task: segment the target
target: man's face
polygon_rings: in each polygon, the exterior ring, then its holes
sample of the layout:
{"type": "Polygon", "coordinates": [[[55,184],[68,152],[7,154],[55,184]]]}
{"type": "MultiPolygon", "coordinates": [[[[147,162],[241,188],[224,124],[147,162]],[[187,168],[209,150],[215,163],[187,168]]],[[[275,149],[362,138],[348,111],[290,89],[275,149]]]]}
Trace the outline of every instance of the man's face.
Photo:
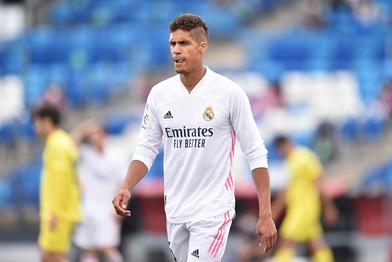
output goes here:
{"type": "Polygon", "coordinates": [[[47,135],[46,134],[46,120],[45,118],[35,117],[34,120],[34,125],[35,131],[38,135],[43,136],[47,135]]]}
{"type": "Polygon", "coordinates": [[[289,155],[291,146],[290,143],[286,142],[284,143],[283,143],[277,146],[276,148],[278,152],[281,156],[286,157],[289,155]]]}
{"type": "Polygon", "coordinates": [[[95,147],[102,147],[106,136],[105,132],[101,126],[97,125],[92,125],[89,129],[87,136],[88,139],[91,144],[95,147]]]}
{"type": "Polygon", "coordinates": [[[190,32],[182,30],[178,30],[171,33],[169,41],[170,45],[170,49],[174,64],[175,71],[179,74],[187,74],[191,72],[195,69],[203,65],[203,56],[207,48],[207,41],[202,39],[197,40],[195,36],[197,34],[192,31],[190,32]]]}

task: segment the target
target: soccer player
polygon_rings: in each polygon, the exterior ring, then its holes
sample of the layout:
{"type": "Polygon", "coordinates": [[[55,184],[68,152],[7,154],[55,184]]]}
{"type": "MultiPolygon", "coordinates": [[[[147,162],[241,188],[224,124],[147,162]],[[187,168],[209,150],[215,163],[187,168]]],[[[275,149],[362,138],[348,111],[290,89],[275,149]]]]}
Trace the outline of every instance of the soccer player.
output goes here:
{"type": "Polygon", "coordinates": [[[60,119],[60,113],[55,107],[48,105],[43,105],[33,112],[34,123],[36,132],[45,138],[45,146],[43,154],[43,166],[40,191],[40,229],[38,242],[41,249],[42,262],[62,262],[66,261],[66,255],[70,247],[71,237],[75,223],[80,220],[81,216],[79,198],[79,184],[76,169],[76,164],[78,157],[78,152],[73,140],[66,132],[59,127],[60,119]]]}
{"type": "Polygon", "coordinates": [[[295,243],[307,242],[313,255],[313,261],[318,262],[333,262],[333,256],[331,251],[323,239],[322,227],[320,221],[321,208],[323,207],[325,216],[327,222],[332,223],[337,219],[337,212],[332,202],[327,196],[323,195],[320,189],[320,178],[323,172],[321,163],[317,156],[310,150],[304,147],[294,145],[287,136],[277,136],[274,141],[274,145],[280,154],[285,156],[290,175],[289,183],[287,189],[281,193],[273,203],[272,209],[274,218],[278,218],[282,213],[286,205],[288,207],[280,229],[280,241],[279,248],[274,257],[276,262],[286,262],[293,261],[295,254],[295,243]]]}
{"type": "Polygon", "coordinates": [[[119,215],[128,216],[132,213],[126,209],[133,188],[144,176],[152,164],[158,152],[158,148],[162,140],[164,147],[164,198],[169,246],[174,256],[175,261],[221,261],[225,248],[232,220],[235,215],[234,180],[231,171],[235,142],[238,139],[250,165],[259,201],[259,218],[256,228],[259,244],[265,252],[275,244],[277,236],[275,225],[272,218],[270,203],[270,187],[267,160],[267,152],[254,120],[248,98],[242,89],[229,79],[216,73],[203,64],[203,57],[208,47],[207,33],[208,29],[203,20],[198,16],[187,14],[177,17],[170,25],[169,44],[175,70],[177,75],[159,83],[153,87],[148,97],[137,147],[120,191],[113,200],[114,207],[119,215]]]}
{"type": "Polygon", "coordinates": [[[99,254],[103,254],[107,262],[119,262],[123,261],[122,257],[117,248],[120,242],[120,221],[113,209],[111,202],[113,196],[119,189],[126,169],[126,160],[123,154],[113,146],[108,143],[106,132],[102,124],[94,121],[87,121],[78,126],[72,133],[72,137],[79,146],[80,157],[78,169],[81,183],[81,187],[83,220],[76,228],[74,241],[76,245],[82,249],[81,262],[99,262],[99,254]],[[82,144],[83,139],[88,141],[89,145],[82,144]]]}

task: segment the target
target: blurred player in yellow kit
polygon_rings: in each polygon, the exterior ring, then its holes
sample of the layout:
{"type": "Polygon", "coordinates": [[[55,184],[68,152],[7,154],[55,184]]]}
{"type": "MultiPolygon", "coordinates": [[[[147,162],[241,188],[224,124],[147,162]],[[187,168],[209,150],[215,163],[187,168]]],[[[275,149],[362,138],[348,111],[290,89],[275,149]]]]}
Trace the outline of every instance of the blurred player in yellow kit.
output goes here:
{"type": "Polygon", "coordinates": [[[321,163],[317,156],[310,150],[304,147],[294,145],[287,136],[279,136],[275,138],[274,145],[280,154],[285,157],[290,176],[288,185],[285,191],[280,194],[274,202],[272,207],[273,215],[275,219],[280,216],[286,206],[286,213],[280,229],[280,244],[274,257],[274,261],[279,262],[286,262],[293,261],[295,254],[295,245],[298,243],[306,242],[311,250],[314,262],[333,262],[333,255],[323,238],[323,233],[320,220],[321,208],[328,223],[333,223],[337,218],[337,212],[332,202],[329,198],[322,194],[320,187],[320,179],[323,171],[321,163]]]}
{"type": "Polygon", "coordinates": [[[75,223],[80,220],[81,216],[79,194],[79,184],[76,171],[76,164],[78,156],[78,152],[73,140],[66,132],[59,127],[60,119],[60,113],[55,107],[48,105],[42,105],[33,112],[34,124],[37,133],[45,138],[45,146],[43,154],[43,167],[41,179],[40,196],[40,231],[38,240],[41,251],[41,262],[62,262],[66,261],[66,255],[70,247],[71,237],[75,223]]]}

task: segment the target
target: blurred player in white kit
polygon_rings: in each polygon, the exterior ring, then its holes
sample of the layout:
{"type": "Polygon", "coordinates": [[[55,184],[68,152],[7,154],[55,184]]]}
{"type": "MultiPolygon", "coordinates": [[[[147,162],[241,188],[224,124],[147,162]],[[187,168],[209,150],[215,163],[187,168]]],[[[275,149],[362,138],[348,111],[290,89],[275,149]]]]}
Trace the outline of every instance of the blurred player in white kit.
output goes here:
{"type": "Polygon", "coordinates": [[[74,240],[76,246],[82,249],[81,262],[98,262],[100,254],[105,257],[105,261],[112,262],[122,262],[123,260],[121,255],[117,248],[120,242],[120,226],[121,219],[114,213],[111,203],[113,195],[118,191],[123,177],[122,176],[126,169],[126,160],[117,148],[107,143],[107,136],[103,125],[97,122],[89,121],[82,124],[72,132],[73,139],[79,144],[80,160],[78,169],[81,183],[81,190],[83,219],[80,225],[76,229],[74,240]],[[86,139],[89,145],[82,144],[81,142],[86,139]]]}

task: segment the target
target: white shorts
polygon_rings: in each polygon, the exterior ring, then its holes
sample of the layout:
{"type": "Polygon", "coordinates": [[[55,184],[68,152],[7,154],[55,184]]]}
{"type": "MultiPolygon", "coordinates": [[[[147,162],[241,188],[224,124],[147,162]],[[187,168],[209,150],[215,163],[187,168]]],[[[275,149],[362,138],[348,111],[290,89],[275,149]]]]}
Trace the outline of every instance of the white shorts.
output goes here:
{"type": "Polygon", "coordinates": [[[205,262],[210,261],[221,261],[224,253],[232,220],[235,216],[235,210],[233,209],[221,215],[216,216],[198,221],[180,224],[167,223],[167,230],[169,245],[169,247],[174,257],[174,261],[181,262],[201,261],[205,262]]]}
{"type": "Polygon", "coordinates": [[[120,230],[121,228],[119,219],[115,215],[110,213],[104,216],[96,215],[84,215],[82,223],[77,226],[75,231],[74,240],[75,245],[83,249],[99,249],[107,247],[114,247],[119,245],[120,241],[120,230]]]}

